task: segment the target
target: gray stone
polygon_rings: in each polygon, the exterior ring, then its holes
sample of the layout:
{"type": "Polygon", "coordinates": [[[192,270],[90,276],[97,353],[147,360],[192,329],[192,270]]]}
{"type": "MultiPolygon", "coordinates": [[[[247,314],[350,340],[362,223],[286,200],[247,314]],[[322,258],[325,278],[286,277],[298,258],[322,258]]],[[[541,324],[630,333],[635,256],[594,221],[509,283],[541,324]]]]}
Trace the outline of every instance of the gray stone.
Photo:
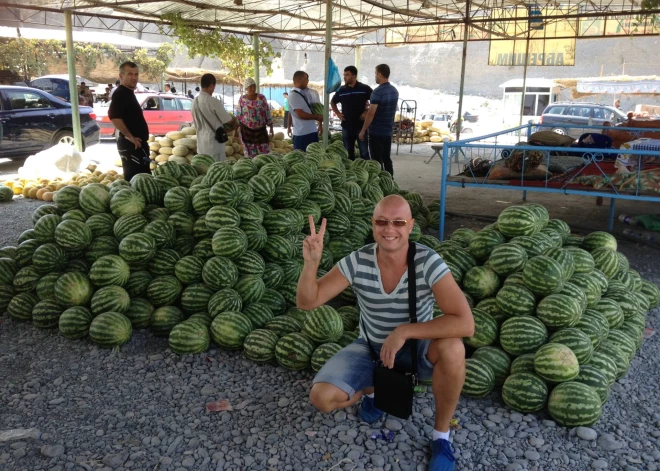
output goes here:
{"type": "Polygon", "coordinates": [[[434,415],[434,413],[432,409],[428,407],[424,407],[423,409],[422,407],[421,413],[424,417],[429,418],[433,417],[434,415]]]}
{"type": "Polygon", "coordinates": [[[509,418],[512,422],[519,423],[523,421],[523,417],[521,414],[517,413],[513,413],[511,414],[510,414],[509,418]]]}
{"type": "Polygon", "coordinates": [[[540,459],[540,455],[537,451],[532,449],[527,449],[524,453],[525,458],[530,460],[533,461],[537,461],[540,459]]]}
{"type": "Polygon", "coordinates": [[[189,457],[186,458],[182,460],[182,466],[186,468],[192,468],[195,464],[195,460],[194,458],[189,456],[189,457]]]}
{"type": "Polygon", "coordinates": [[[43,445],[40,450],[41,454],[49,458],[56,458],[64,454],[65,450],[64,446],[60,445],[43,445]]]}
{"type": "Polygon", "coordinates": [[[385,423],[384,427],[388,430],[395,432],[402,430],[403,426],[400,422],[394,419],[388,418],[385,423]]]}
{"type": "Polygon", "coordinates": [[[108,454],[102,459],[102,463],[106,466],[113,468],[117,468],[123,464],[128,458],[129,452],[122,452],[120,453],[116,453],[108,454]]]}
{"type": "Polygon", "coordinates": [[[49,405],[57,405],[61,404],[65,402],[65,399],[63,398],[59,398],[49,401],[49,405]]]}
{"type": "Polygon", "coordinates": [[[591,468],[596,469],[604,469],[608,467],[608,462],[602,459],[598,459],[591,462],[591,468]]]}
{"type": "Polygon", "coordinates": [[[598,446],[605,451],[614,451],[619,449],[623,447],[623,443],[619,439],[619,438],[614,435],[610,434],[603,434],[598,439],[598,446]]]}
{"type": "Polygon", "coordinates": [[[506,466],[505,471],[519,471],[523,470],[523,468],[521,464],[517,463],[511,463],[506,466]]]}
{"type": "Polygon", "coordinates": [[[371,463],[372,464],[376,467],[381,467],[385,466],[385,458],[379,455],[372,455],[370,459],[371,463]]]}
{"type": "Polygon", "coordinates": [[[284,397],[280,398],[277,405],[279,406],[277,407],[286,407],[289,405],[290,401],[288,398],[284,397]]]}
{"type": "Polygon", "coordinates": [[[588,427],[577,427],[576,431],[576,435],[581,439],[591,441],[596,440],[598,436],[597,432],[593,429],[588,427]]]}
{"type": "Polygon", "coordinates": [[[27,454],[26,450],[23,446],[23,448],[19,448],[15,450],[14,449],[13,455],[15,459],[19,459],[23,457],[27,454]]]}

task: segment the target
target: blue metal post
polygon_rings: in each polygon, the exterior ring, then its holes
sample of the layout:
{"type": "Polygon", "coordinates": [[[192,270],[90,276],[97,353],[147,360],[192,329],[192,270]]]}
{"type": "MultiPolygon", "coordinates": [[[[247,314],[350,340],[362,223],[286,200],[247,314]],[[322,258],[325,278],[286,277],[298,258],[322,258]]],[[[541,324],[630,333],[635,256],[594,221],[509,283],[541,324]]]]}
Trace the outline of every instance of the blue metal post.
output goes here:
{"type": "Polygon", "coordinates": [[[527,191],[525,190],[523,190],[523,194],[522,199],[524,201],[526,201],[527,197],[527,191]]]}
{"type": "Polygon", "coordinates": [[[610,198],[610,206],[608,222],[608,231],[611,232],[613,231],[614,218],[615,214],[615,210],[616,198],[610,198]]]}
{"type": "Polygon", "coordinates": [[[439,237],[440,242],[444,240],[445,221],[446,199],[447,167],[449,163],[449,138],[445,137],[443,146],[442,169],[440,196],[440,203],[439,214],[440,218],[439,237]]]}

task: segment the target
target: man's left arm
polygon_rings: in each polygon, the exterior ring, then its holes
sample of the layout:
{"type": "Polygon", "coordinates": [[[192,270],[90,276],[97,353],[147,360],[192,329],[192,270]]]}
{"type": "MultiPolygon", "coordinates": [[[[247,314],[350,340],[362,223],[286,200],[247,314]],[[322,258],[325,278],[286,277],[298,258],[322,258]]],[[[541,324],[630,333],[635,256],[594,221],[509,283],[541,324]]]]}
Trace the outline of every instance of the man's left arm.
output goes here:
{"type": "Polygon", "coordinates": [[[365,135],[374,118],[376,111],[378,107],[378,104],[371,103],[365,117],[362,129],[359,135],[359,140],[364,140],[365,135]]]}
{"type": "Polygon", "coordinates": [[[232,131],[238,129],[238,123],[236,118],[231,116],[225,109],[222,100],[214,97],[211,101],[216,117],[220,120],[223,125],[230,124],[232,131]]]}

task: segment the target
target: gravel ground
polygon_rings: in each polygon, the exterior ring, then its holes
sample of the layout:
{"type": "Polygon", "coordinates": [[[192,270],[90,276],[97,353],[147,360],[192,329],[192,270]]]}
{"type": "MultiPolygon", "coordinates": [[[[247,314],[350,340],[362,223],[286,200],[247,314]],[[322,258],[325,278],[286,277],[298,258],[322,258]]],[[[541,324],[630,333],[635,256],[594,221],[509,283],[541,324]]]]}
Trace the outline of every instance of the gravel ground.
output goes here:
{"type": "MultiPolygon", "coordinates": [[[[328,415],[316,412],[307,399],[312,377],[309,373],[294,373],[275,366],[257,366],[236,353],[212,350],[199,356],[176,356],[169,351],[166,339],[155,338],[148,332],[138,330],[120,352],[100,350],[87,341],[69,341],[55,334],[14,322],[6,317],[0,318],[0,432],[16,428],[35,428],[43,433],[42,440],[26,439],[0,444],[0,470],[8,470],[224,470],[305,470],[319,469],[426,470],[428,444],[433,425],[433,397],[430,391],[416,396],[414,416],[408,421],[388,420],[384,427],[396,432],[394,443],[370,438],[383,424],[372,427],[359,422],[351,408],[328,415]],[[227,398],[234,411],[206,412],[205,403],[227,398]]],[[[558,426],[546,415],[522,415],[508,411],[496,393],[482,400],[461,399],[456,416],[461,428],[453,433],[459,469],[503,470],[657,470],[660,466],[660,364],[660,335],[652,336],[633,361],[629,374],[614,385],[600,421],[591,429],[568,429],[558,426]]],[[[14,243],[19,233],[30,227],[30,212],[40,203],[18,199],[2,208],[3,226],[0,230],[0,246],[14,243]]],[[[660,252],[622,241],[619,247],[644,277],[660,284],[657,269],[660,252]]],[[[660,310],[650,313],[648,326],[660,329],[660,310]]],[[[463,225],[484,225],[474,220],[451,220],[450,229],[463,225]]]]}

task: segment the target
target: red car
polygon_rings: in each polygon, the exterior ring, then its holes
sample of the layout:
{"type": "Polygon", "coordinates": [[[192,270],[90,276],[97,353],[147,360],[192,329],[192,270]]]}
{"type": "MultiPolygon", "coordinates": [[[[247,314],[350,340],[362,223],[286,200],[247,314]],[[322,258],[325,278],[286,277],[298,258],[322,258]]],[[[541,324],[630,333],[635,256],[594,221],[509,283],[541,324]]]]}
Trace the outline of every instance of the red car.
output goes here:
{"type": "MultiPolygon", "coordinates": [[[[183,127],[190,125],[193,121],[191,110],[193,100],[188,97],[162,93],[146,92],[137,92],[136,96],[144,111],[144,116],[148,125],[150,133],[156,135],[165,135],[167,132],[180,130],[183,127]]],[[[112,123],[108,117],[108,112],[110,101],[97,108],[97,121],[101,129],[101,137],[109,138],[114,136],[116,131],[112,123]]]]}

